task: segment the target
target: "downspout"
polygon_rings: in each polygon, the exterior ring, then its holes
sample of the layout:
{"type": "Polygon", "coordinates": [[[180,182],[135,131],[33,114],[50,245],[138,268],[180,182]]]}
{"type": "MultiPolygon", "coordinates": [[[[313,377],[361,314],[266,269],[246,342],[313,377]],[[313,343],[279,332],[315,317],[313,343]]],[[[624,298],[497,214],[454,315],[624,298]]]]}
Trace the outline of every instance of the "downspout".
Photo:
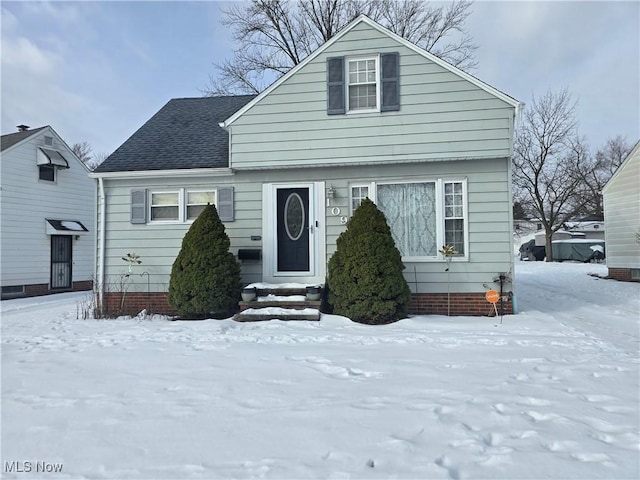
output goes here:
{"type": "Polygon", "coordinates": [[[105,211],[106,207],[104,185],[102,176],[98,179],[99,185],[99,207],[98,211],[100,227],[100,242],[98,262],[98,271],[97,273],[99,285],[98,295],[100,308],[103,308],[104,278],[105,247],[106,243],[105,235],[106,231],[106,213],[105,211]]]}

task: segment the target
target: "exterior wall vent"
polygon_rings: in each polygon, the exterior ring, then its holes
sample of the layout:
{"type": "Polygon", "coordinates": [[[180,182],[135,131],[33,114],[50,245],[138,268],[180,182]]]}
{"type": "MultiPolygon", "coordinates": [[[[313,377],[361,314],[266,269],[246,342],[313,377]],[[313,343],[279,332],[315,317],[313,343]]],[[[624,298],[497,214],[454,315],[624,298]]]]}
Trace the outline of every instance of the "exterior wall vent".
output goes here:
{"type": "Polygon", "coordinates": [[[44,138],[44,142],[46,146],[53,146],[53,137],[51,136],[45,136],[44,138]]]}

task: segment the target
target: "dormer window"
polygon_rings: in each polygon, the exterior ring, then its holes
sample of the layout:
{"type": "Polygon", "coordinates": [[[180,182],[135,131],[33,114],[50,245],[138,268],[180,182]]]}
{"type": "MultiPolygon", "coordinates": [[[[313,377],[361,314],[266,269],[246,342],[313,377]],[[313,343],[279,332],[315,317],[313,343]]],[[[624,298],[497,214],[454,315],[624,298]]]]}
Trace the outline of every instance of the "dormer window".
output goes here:
{"type": "Polygon", "coordinates": [[[349,57],[333,57],[327,59],[327,114],[334,115],[353,113],[396,111],[400,109],[399,83],[399,53],[393,52],[367,56],[349,57]]]}
{"type": "Polygon", "coordinates": [[[378,56],[370,58],[363,58],[348,60],[348,111],[361,110],[377,110],[378,106],[378,56]]]}

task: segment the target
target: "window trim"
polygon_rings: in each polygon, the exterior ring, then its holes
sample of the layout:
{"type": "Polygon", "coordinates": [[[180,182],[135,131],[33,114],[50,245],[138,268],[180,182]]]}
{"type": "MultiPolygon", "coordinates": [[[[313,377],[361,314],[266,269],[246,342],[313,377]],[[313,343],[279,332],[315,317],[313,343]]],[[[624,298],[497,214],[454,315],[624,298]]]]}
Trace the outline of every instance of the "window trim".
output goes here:
{"type": "MultiPolygon", "coordinates": [[[[450,218],[446,218],[445,185],[448,184],[453,184],[460,183],[462,188],[462,216],[464,232],[464,237],[463,241],[465,254],[458,254],[452,257],[452,259],[459,258],[467,258],[469,249],[468,222],[468,204],[467,183],[465,179],[446,179],[442,179],[442,201],[443,203],[442,208],[443,226],[442,224],[443,232],[443,237],[442,244],[443,246],[446,236],[446,220],[450,218]]],[[[453,217],[450,219],[460,219],[457,217],[453,217]]]]}
{"type": "MultiPolygon", "coordinates": [[[[349,56],[345,57],[344,73],[345,77],[345,113],[348,115],[380,112],[381,100],[381,75],[380,54],[376,54],[372,55],[363,55],[349,56]],[[376,89],[376,108],[360,109],[352,109],[350,106],[350,100],[349,89],[351,85],[349,75],[349,66],[351,62],[362,61],[374,60],[376,73],[375,85],[376,89]]],[[[359,83],[353,85],[368,85],[372,83],[368,82],[366,83],[359,83]]]]}
{"type": "Polygon", "coordinates": [[[350,209],[352,205],[352,187],[365,186],[369,186],[369,198],[377,204],[377,185],[393,185],[423,183],[435,183],[436,235],[436,255],[430,256],[402,256],[402,260],[406,262],[441,262],[445,261],[445,257],[439,251],[444,244],[445,236],[445,190],[444,185],[447,183],[462,183],[462,191],[464,238],[464,243],[465,253],[460,255],[453,256],[450,260],[456,262],[465,261],[469,261],[469,233],[468,196],[467,179],[460,177],[422,177],[418,178],[374,181],[368,184],[364,182],[353,183],[349,185],[349,195],[350,209]]]}
{"type": "Polygon", "coordinates": [[[188,213],[188,207],[193,206],[205,206],[208,204],[196,203],[190,204],[188,200],[190,193],[213,193],[214,198],[213,203],[217,209],[218,201],[218,189],[216,188],[204,189],[206,188],[198,188],[194,189],[184,189],[184,223],[193,223],[197,217],[195,218],[189,218],[188,213]]]}
{"type": "MultiPolygon", "coordinates": [[[[182,223],[184,217],[182,213],[183,205],[182,196],[183,198],[183,189],[176,190],[174,189],[169,190],[162,189],[158,190],[149,190],[148,195],[148,204],[147,211],[148,219],[147,224],[159,224],[182,223]],[[153,219],[153,210],[154,206],[152,200],[154,194],[169,194],[167,193],[177,194],[178,219],[161,219],[157,220],[153,219]]],[[[155,207],[160,207],[160,205],[155,205],[155,207]]],[[[175,206],[173,205],[163,205],[166,206],[175,206]]]]}
{"type": "Polygon", "coordinates": [[[367,196],[360,199],[368,198],[373,200],[374,196],[373,197],[374,183],[372,182],[367,183],[364,182],[360,183],[355,183],[349,184],[349,213],[351,217],[355,210],[353,207],[353,203],[354,199],[353,190],[355,188],[367,188],[368,192],[367,196]]]}
{"type": "MultiPolygon", "coordinates": [[[[202,187],[186,188],[182,187],[177,189],[147,189],[146,204],[146,211],[147,219],[143,224],[190,224],[194,222],[195,218],[192,219],[188,218],[187,207],[207,204],[188,204],[188,193],[211,192],[214,196],[214,204],[218,209],[218,190],[222,187],[202,187]],[[166,194],[169,193],[178,194],[178,219],[162,219],[154,220],[152,216],[153,208],[162,206],[152,204],[153,194],[166,194]]],[[[167,206],[175,206],[173,205],[164,205],[167,206]]]]}
{"type": "Polygon", "coordinates": [[[53,184],[57,183],[57,168],[55,165],[49,164],[41,164],[43,165],[38,165],[38,181],[42,182],[46,182],[48,184],[53,184]],[[53,172],[53,179],[51,180],[43,178],[42,179],[41,173],[43,169],[43,168],[52,170],[53,172]]]}

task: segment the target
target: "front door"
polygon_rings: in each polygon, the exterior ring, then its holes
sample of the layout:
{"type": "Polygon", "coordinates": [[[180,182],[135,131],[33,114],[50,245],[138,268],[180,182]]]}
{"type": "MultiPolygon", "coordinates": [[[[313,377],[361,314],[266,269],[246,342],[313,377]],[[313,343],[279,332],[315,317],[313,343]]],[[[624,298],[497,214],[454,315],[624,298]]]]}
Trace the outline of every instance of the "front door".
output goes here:
{"type": "Polygon", "coordinates": [[[50,278],[51,289],[67,289],[71,288],[72,284],[72,236],[68,235],[51,235],[51,280],[50,278]]]}
{"type": "Polygon", "coordinates": [[[308,272],[310,268],[310,238],[309,231],[311,227],[309,216],[309,188],[277,188],[277,225],[277,272],[308,272]]]}
{"type": "Polygon", "coordinates": [[[324,182],[293,182],[289,183],[264,183],[263,188],[263,216],[262,220],[263,234],[263,281],[273,283],[302,283],[313,284],[323,282],[325,275],[325,266],[323,261],[326,256],[325,244],[324,209],[324,182]]]}

